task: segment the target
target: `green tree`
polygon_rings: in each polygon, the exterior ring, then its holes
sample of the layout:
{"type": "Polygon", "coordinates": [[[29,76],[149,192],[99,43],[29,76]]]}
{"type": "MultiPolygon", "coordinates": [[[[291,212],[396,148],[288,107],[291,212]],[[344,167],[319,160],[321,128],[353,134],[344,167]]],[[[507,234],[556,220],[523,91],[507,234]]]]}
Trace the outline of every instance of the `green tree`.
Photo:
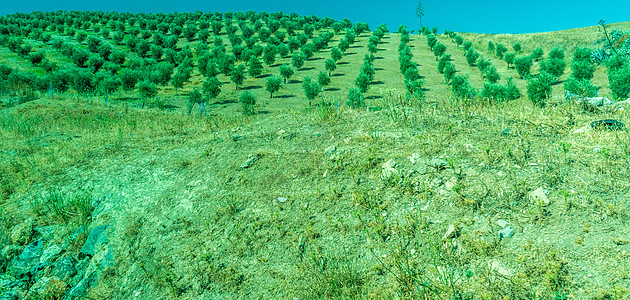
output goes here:
{"type": "Polygon", "coordinates": [[[495,52],[497,56],[499,59],[503,59],[504,54],[506,53],[508,49],[507,49],[505,45],[501,44],[497,44],[496,47],[495,52]]]}
{"type": "Polygon", "coordinates": [[[287,81],[294,73],[293,69],[288,65],[286,64],[282,64],[279,68],[280,74],[283,79],[285,84],[287,83],[287,81]]]}
{"type": "Polygon", "coordinates": [[[446,51],[446,46],[441,43],[438,42],[433,48],[433,52],[436,58],[436,62],[446,51]]]}
{"type": "Polygon", "coordinates": [[[521,53],[522,51],[522,46],[520,42],[515,42],[512,46],[513,50],[517,53],[521,53]]]}
{"type": "Polygon", "coordinates": [[[571,65],[572,73],[571,75],[578,80],[590,80],[593,78],[595,70],[595,65],[589,61],[583,60],[579,61],[574,61],[571,65]]]}
{"type": "Polygon", "coordinates": [[[364,106],[364,97],[360,90],[358,88],[354,87],[350,89],[348,95],[346,104],[352,108],[354,109],[359,108],[364,106]]]}
{"type": "Polygon", "coordinates": [[[531,70],[532,65],[533,67],[533,61],[531,56],[524,56],[517,58],[514,62],[515,67],[520,77],[524,79],[530,76],[531,70]]]}
{"type": "Polygon", "coordinates": [[[305,95],[309,102],[309,106],[311,105],[313,98],[314,100],[321,91],[321,87],[318,82],[312,80],[311,77],[307,76],[303,79],[302,85],[305,95]]]}
{"type": "Polygon", "coordinates": [[[270,93],[270,98],[273,98],[273,93],[277,92],[281,87],[282,85],[282,80],[280,77],[273,75],[268,78],[266,84],[266,91],[270,93]]]}
{"type": "Polygon", "coordinates": [[[195,87],[188,95],[189,102],[188,103],[188,114],[190,117],[193,108],[195,104],[199,104],[203,102],[203,98],[201,93],[197,87],[195,87]]]}
{"type": "Polygon", "coordinates": [[[255,78],[261,75],[262,74],[263,66],[259,59],[255,56],[252,56],[249,61],[248,64],[248,72],[250,76],[250,77],[255,78]]]}
{"type": "Polygon", "coordinates": [[[452,79],[456,73],[457,72],[454,64],[449,61],[446,65],[444,70],[444,74],[445,80],[447,84],[450,84],[452,79]]]}
{"type": "Polygon", "coordinates": [[[554,75],[547,73],[543,71],[536,77],[530,80],[527,86],[527,93],[530,100],[535,106],[540,107],[545,107],[548,99],[552,92],[552,85],[555,81],[554,75]]]}
{"type": "Polygon", "coordinates": [[[216,78],[218,77],[210,77],[205,80],[203,84],[203,92],[205,96],[209,99],[215,99],[220,94],[222,85],[221,81],[216,78]]]}
{"type": "Polygon", "coordinates": [[[614,97],[619,100],[627,97],[630,92],[630,68],[626,63],[623,67],[609,70],[608,75],[609,82],[609,86],[612,92],[614,97]]]}
{"type": "Polygon", "coordinates": [[[484,71],[484,76],[489,82],[494,83],[498,82],[500,79],[500,75],[494,65],[489,65],[484,71]]]}
{"type": "Polygon", "coordinates": [[[246,68],[243,64],[239,64],[231,74],[230,76],[230,80],[235,84],[235,90],[238,90],[239,86],[241,86],[245,80],[246,72],[246,68]]]}
{"type": "Polygon", "coordinates": [[[420,24],[420,27],[422,27],[422,18],[424,15],[424,10],[423,5],[421,1],[418,1],[416,8],[416,16],[419,20],[420,24]]]}
{"type": "Polygon", "coordinates": [[[441,56],[438,61],[438,65],[437,67],[438,71],[440,74],[444,74],[444,71],[447,64],[448,63],[451,61],[451,56],[450,54],[446,54],[442,56],[441,56]]]}
{"type": "Polygon", "coordinates": [[[585,97],[595,97],[598,89],[599,88],[595,86],[587,79],[577,79],[573,76],[570,76],[564,83],[564,89],[569,92],[575,94],[585,97]]]}
{"type": "Polygon", "coordinates": [[[256,114],[256,98],[253,94],[248,91],[246,91],[240,94],[239,100],[242,105],[243,110],[243,114],[247,116],[256,114]]]}
{"type": "Polygon", "coordinates": [[[480,54],[476,51],[474,49],[470,48],[466,53],[465,56],[466,60],[470,67],[474,67],[478,58],[479,58],[480,54]]]}
{"type": "Polygon", "coordinates": [[[495,52],[496,48],[495,44],[492,41],[488,41],[488,45],[487,48],[488,52],[495,52]]]}
{"type": "Polygon", "coordinates": [[[365,73],[361,72],[358,76],[355,81],[355,85],[362,93],[366,93],[369,89],[371,81],[370,75],[369,75],[365,73]]]}
{"type": "Polygon", "coordinates": [[[329,77],[332,76],[332,72],[333,72],[336,70],[337,66],[336,61],[332,59],[327,59],[325,62],[325,68],[329,73],[329,77]]]}
{"type": "Polygon", "coordinates": [[[266,65],[269,66],[273,65],[276,59],[277,51],[277,50],[276,46],[272,45],[267,45],[264,50],[263,55],[263,59],[266,65]]]}
{"type": "Polygon", "coordinates": [[[507,64],[508,68],[510,68],[510,64],[511,66],[514,62],[515,58],[515,53],[511,52],[504,54],[504,60],[507,64]]]}
{"type": "Polygon", "coordinates": [[[541,72],[545,72],[552,75],[556,77],[556,80],[561,76],[563,75],[566,67],[566,62],[562,59],[554,57],[549,56],[547,59],[540,63],[540,66],[541,72]]]}
{"type": "Polygon", "coordinates": [[[534,61],[538,61],[541,60],[544,55],[543,49],[541,48],[537,48],[533,50],[531,56],[534,61]]]}
{"type": "Polygon", "coordinates": [[[340,60],[341,59],[343,55],[340,49],[336,47],[333,47],[331,50],[331,57],[335,62],[340,60]]]}
{"type": "Polygon", "coordinates": [[[329,83],[330,85],[331,80],[330,76],[325,72],[324,71],[320,71],[318,75],[318,83],[323,87],[328,85],[329,83]]]}
{"type": "Polygon", "coordinates": [[[292,65],[295,69],[299,71],[302,66],[303,66],[306,59],[306,56],[301,52],[294,52],[293,56],[292,57],[292,65]]]}
{"type": "Polygon", "coordinates": [[[150,99],[156,96],[158,91],[157,92],[157,88],[156,84],[148,80],[143,80],[138,86],[138,90],[140,94],[142,101],[142,108],[144,108],[146,99],[150,99]]]}

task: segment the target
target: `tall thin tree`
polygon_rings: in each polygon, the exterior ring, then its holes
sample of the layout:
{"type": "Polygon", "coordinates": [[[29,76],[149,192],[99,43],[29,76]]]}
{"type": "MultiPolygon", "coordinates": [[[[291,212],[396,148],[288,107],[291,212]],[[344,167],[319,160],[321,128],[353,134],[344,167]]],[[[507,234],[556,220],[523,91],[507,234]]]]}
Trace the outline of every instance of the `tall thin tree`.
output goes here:
{"type": "Polygon", "coordinates": [[[421,1],[418,1],[416,9],[416,15],[418,18],[420,22],[420,27],[422,27],[422,18],[424,15],[424,10],[423,5],[421,1]]]}

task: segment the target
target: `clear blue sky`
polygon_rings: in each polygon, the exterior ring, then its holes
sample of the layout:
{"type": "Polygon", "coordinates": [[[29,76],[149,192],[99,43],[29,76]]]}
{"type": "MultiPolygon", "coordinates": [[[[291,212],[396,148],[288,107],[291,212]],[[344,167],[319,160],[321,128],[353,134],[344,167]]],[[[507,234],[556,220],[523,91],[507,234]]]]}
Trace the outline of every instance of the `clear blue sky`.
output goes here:
{"type": "MultiPolygon", "coordinates": [[[[496,33],[522,33],[552,31],[595,25],[602,18],[609,23],[630,21],[630,1],[613,0],[604,2],[579,0],[569,1],[536,0],[524,1],[489,1],[462,0],[444,1],[423,1],[425,12],[423,25],[437,26],[441,32],[444,29],[461,32],[496,33]]],[[[0,7],[0,15],[4,15],[19,12],[66,10],[93,10],[142,12],[229,11],[245,11],[250,10],[272,12],[276,11],[293,12],[304,15],[328,16],[337,19],[349,18],[352,22],[365,21],[373,28],[382,23],[387,24],[390,30],[394,30],[402,23],[413,29],[420,27],[415,13],[417,1],[392,0],[388,1],[354,0],[349,1],[313,0],[272,0],[240,1],[225,0],[221,1],[165,0],[142,1],[128,0],[91,1],[63,0],[50,1],[6,0],[0,7]]]]}

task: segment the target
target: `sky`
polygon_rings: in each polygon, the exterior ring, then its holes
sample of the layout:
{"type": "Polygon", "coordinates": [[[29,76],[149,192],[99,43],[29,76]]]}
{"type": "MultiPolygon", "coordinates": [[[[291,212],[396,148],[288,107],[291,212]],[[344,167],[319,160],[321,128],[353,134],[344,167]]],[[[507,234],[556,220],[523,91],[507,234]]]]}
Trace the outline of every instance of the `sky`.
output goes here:
{"type": "MultiPolygon", "coordinates": [[[[444,1],[422,1],[424,9],[423,25],[438,28],[441,33],[444,29],[459,32],[492,33],[525,33],[555,31],[597,25],[600,19],[610,23],[630,21],[630,1],[613,0],[606,1],[604,6],[598,2],[581,0],[566,1],[540,0],[518,1],[489,1],[460,0],[444,1]]],[[[409,30],[420,28],[420,23],[416,15],[416,8],[418,1],[391,0],[387,1],[357,0],[346,1],[332,0],[267,0],[231,1],[156,0],[150,1],[124,0],[94,1],[78,0],[34,1],[25,0],[21,1],[5,1],[0,8],[0,16],[20,12],[68,10],[90,10],[136,12],[241,11],[253,10],[271,12],[282,11],[286,13],[295,12],[302,15],[326,16],[339,20],[347,18],[354,22],[368,22],[372,30],[384,22],[390,31],[394,31],[402,24],[407,26],[409,30]]]]}

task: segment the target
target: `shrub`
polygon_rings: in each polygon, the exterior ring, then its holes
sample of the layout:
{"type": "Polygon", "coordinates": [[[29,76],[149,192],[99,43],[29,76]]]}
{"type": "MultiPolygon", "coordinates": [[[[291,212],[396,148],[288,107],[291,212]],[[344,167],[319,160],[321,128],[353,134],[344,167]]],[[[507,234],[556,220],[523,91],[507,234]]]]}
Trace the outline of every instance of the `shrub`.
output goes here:
{"type": "Polygon", "coordinates": [[[423,98],[425,94],[423,88],[423,81],[420,79],[417,79],[413,80],[405,80],[405,86],[409,94],[413,96],[414,98],[419,99],[423,98]]]}
{"type": "Polygon", "coordinates": [[[490,65],[484,69],[484,76],[489,82],[494,83],[498,82],[500,79],[500,75],[497,71],[496,67],[494,65],[490,65]]]}
{"type": "Polygon", "coordinates": [[[533,50],[531,56],[534,61],[538,61],[541,60],[544,54],[544,52],[542,48],[537,48],[533,50]]]}
{"type": "Polygon", "coordinates": [[[552,58],[564,60],[565,59],[565,55],[564,50],[561,49],[557,47],[555,48],[553,48],[549,53],[548,58],[552,58]]]}
{"type": "Polygon", "coordinates": [[[306,59],[306,56],[301,52],[295,52],[292,57],[292,65],[295,69],[299,71],[299,69],[303,66],[306,59]]]}
{"type": "Polygon", "coordinates": [[[260,76],[262,72],[263,67],[261,62],[260,61],[256,56],[252,56],[249,61],[248,64],[248,74],[252,77],[254,78],[260,76]]]}
{"type": "Polygon", "coordinates": [[[427,35],[427,42],[430,49],[434,49],[433,48],[436,44],[437,43],[437,39],[435,35],[431,34],[428,34],[430,35],[427,35]]]}
{"type": "Polygon", "coordinates": [[[294,73],[294,72],[292,68],[286,64],[284,64],[279,67],[280,75],[284,80],[285,85],[287,81],[294,73]]]}
{"type": "Polygon", "coordinates": [[[220,93],[221,91],[221,87],[222,83],[216,78],[218,77],[210,77],[205,80],[203,84],[203,92],[209,99],[213,99],[217,97],[220,93]]]}
{"type": "Polygon", "coordinates": [[[323,87],[328,85],[329,83],[330,85],[331,80],[330,76],[325,72],[324,71],[320,71],[318,75],[318,83],[323,87]]]}
{"type": "Polygon", "coordinates": [[[454,95],[457,98],[472,98],[475,91],[468,81],[468,77],[463,75],[457,75],[452,77],[452,83],[451,87],[454,95]]]}
{"type": "Polygon", "coordinates": [[[585,97],[595,97],[597,93],[598,88],[591,83],[589,79],[576,79],[573,75],[564,82],[564,89],[569,92],[575,94],[585,97]]]}
{"type": "Polygon", "coordinates": [[[504,54],[506,53],[508,49],[507,49],[505,45],[501,44],[497,44],[496,47],[495,52],[497,56],[499,59],[503,59],[504,54]]]}
{"type": "Polygon", "coordinates": [[[354,87],[349,90],[348,97],[346,104],[352,108],[354,109],[359,108],[364,106],[364,97],[360,90],[358,88],[354,87]]]}
{"type": "Polygon", "coordinates": [[[147,99],[154,98],[157,94],[157,87],[155,83],[149,81],[149,80],[145,80],[138,84],[138,90],[140,94],[142,101],[142,107],[144,107],[145,101],[147,99]]]}
{"type": "Polygon", "coordinates": [[[441,43],[438,42],[438,43],[434,45],[433,50],[433,52],[436,57],[436,61],[438,61],[438,58],[445,54],[446,48],[446,46],[441,43]]]}
{"type": "Polygon", "coordinates": [[[579,61],[573,61],[571,65],[572,73],[572,75],[575,79],[580,80],[589,80],[593,78],[595,70],[595,65],[589,61],[587,60],[581,60],[579,61]]]}
{"type": "Polygon", "coordinates": [[[463,47],[465,51],[469,51],[473,49],[473,45],[471,41],[466,41],[463,45],[463,47]]]}
{"type": "Polygon", "coordinates": [[[451,81],[456,72],[457,72],[454,64],[450,62],[448,62],[445,67],[444,74],[445,79],[447,84],[449,84],[451,81]]]}
{"type": "Polygon", "coordinates": [[[623,99],[627,97],[630,92],[630,67],[626,65],[625,66],[617,69],[610,69],[608,75],[610,88],[613,94],[616,99],[623,99]]]}
{"type": "Polygon", "coordinates": [[[371,80],[370,75],[367,74],[362,72],[359,75],[355,81],[355,85],[362,93],[366,93],[369,89],[371,80]]]}
{"type": "Polygon", "coordinates": [[[530,76],[531,72],[531,68],[533,64],[533,61],[531,56],[523,56],[518,58],[514,61],[514,63],[515,67],[520,77],[524,79],[529,76],[530,76]]]}
{"type": "Polygon", "coordinates": [[[245,79],[246,74],[245,72],[246,68],[243,64],[239,64],[231,74],[230,76],[230,80],[235,84],[235,90],[238,90],[239,86],[242,85],[245,79]]]}
{"type": "Polygon", "coordinates": [[[242,104],[243,111],[243,115],[255,115],[256,113],[256,98],[253,94],[248,91],[242,92],[239,98],[239,102],[242,104]]]}
{"type": "Polygon", "coordinates": [[[514,63],[515,57],[515,53],[511,52],[504,54],[504,60],[507,64],[508,68],[510,68],[510,65],[514,63]]]}
{"type": "Polygon", "coordinates": [[[325,62],[325,69],[330,73],[327,75],[332,76],[332,71],[333,73],[336,69],[337,65],[336,66],[336,61],[333,59],[327,59],[325,62]]]}
{"type": "Polygon", "coordinates": [[[438,66],[437,66],[439,74],[444,74],[444,71],[447,64],[448,63],[451,61],[451,55],[449,54],[444,54],[438,61],[438,66]]]}
{"type": "Polygon", "coordinates": [[[536,77],[530,80],[527,86],[527,93],[530,100],[535,106],[540,107],[545,107],[547,100],[551,94],[552,90],[552,85],[555,81],[554,75],[547,73],[543,71],[536,77]]]}
{"type": "Polygon", "coordinates": [[[521,53],[522,49],[521,43],[519,42],[517,42],[512,45],[513,50],[517,53],[521,53]]]}
{"type": "MultiPolygon", "coordinates": [[[[552,75],[556,77],[556,82],[559,77],[563,75],[566,67],[566,62],[562,59],[555,57],[550,56],[544,61],[543,61],[540,65],[541,72],[545,72],[552,75]]],[[[550,54],[551,56],[551,51],[550,54]]]]}
{"type": "Polygon", "coordinates": [[[478,52],[471,48],[469,48],[465,55],[466,60],[469,65],[469,66],[474,67],[479,57],[480,56],[478,52]]]}
{"type": "Polygon", "coordinates": [[[487,68],[492,65],[489,61],[484,58],[478,59],[477,66],[480,72],[485,73],[486,68],[487,68]]]}
{"type": "Polygon", "coordinates": [[[495,44],[491,41],[488,41],[488,45],[487,48],[488,52],[495,52],[496,46],[495,48],[495,44]]]}

